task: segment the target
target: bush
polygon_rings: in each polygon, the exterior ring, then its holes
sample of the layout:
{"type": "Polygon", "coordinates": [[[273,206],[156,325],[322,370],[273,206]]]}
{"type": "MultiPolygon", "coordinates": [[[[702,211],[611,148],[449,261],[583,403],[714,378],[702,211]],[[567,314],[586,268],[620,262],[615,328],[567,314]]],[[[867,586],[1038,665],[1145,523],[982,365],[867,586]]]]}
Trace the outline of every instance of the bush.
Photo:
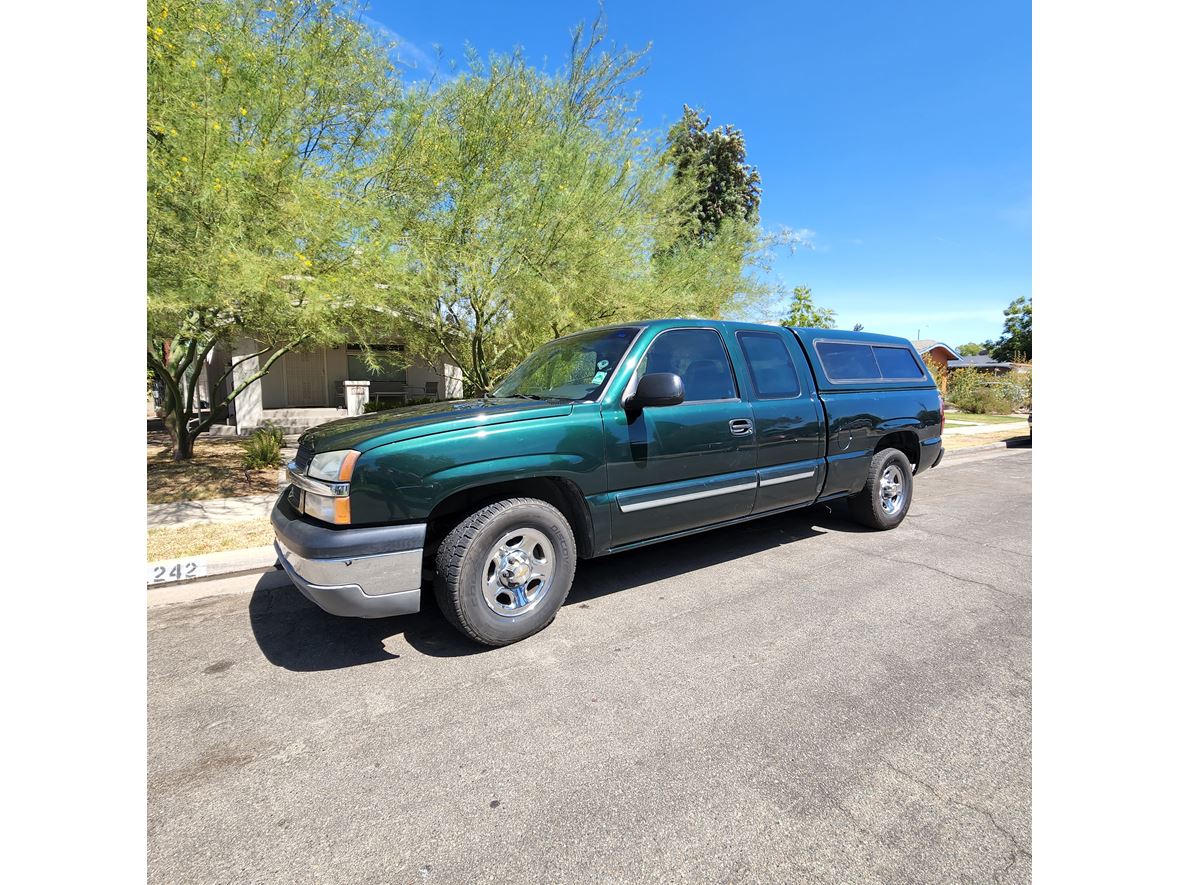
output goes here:
{"type": "Polygon", "coordinates": [[[1011,374],[997,377],[971,368],[957,369],[951,376],[948,388],[948,400],[963,411],[978,414],[1008,414],[1019,408],[1027,406],[1031,399],[1031,374],[1011,374]]]}
{"type": "Polygon", "coordinates": [[[363,408],[364,413],[371,413],[437,402],[431,398],[420,398],[418,399],[410,399],[403,402],[391,399],[382,401],[378,400],[373,400],[366,403],[363,408]]]}
{"type": "Polygon", "coordinates": [[[272,424],[267,424],[260,428],[247,438],[243,444],[243,464],[248,469],[257,469],[281,466],[282,462],[281,450],[283,442],[283,433],[282,429],[272,424]]]}

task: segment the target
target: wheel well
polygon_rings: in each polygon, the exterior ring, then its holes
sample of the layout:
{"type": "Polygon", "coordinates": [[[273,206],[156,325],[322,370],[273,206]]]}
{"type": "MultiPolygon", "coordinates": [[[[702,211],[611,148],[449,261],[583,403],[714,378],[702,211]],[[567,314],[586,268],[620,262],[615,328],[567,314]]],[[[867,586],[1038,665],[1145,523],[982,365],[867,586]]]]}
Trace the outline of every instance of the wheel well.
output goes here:
{"type": "Polygon", "coordinates": [[[917,434],[912,431],[896,431],[886,435],[879,440],[874,450],[874,454],[886,448],[894,448],[904,453],[915,469],[920,461],[920,444],[917,434]]]}
{"type": "Polygon", "coordinates": [[[530,477],[466,489],[444,498],[431,512],[427,521],[426,547],[431,550],[456,525],[469,514],[491,503],[513,497],[534,498],[545,501],[560,510],[572,527],[579,556],[588,555],[593,548],[592,526],[589,509],[579,487],[573,481],[560,477],[530,477]]]}

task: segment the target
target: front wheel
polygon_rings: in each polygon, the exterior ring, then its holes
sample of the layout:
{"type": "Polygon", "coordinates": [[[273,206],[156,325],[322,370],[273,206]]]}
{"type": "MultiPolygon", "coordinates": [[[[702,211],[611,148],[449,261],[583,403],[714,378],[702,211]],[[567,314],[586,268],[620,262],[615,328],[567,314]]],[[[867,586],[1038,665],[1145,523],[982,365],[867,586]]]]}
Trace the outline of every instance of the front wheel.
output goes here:
{"type": "Polygon", "coordinates": [[[879,530],[893,529],[903,521],[908,511],[912,497],[913,485],[913,471],[909,460],[900,450],[887,448],[875,454],[869,464],[867,481],[861,492],[849,498],[850,511],[856,520],[867,527],[879,530]]]}
{"type": "Polygon", "coordinates": [[[439,606],[450,623],[476,642],[500,647],[525,638],[548,626],[568,595],[576,565],[576,542],[565,516],[549,503],[537,499],[517,498],[492,503],[469,515],[448,534],[438,548],[434,583],[439,606]]]}

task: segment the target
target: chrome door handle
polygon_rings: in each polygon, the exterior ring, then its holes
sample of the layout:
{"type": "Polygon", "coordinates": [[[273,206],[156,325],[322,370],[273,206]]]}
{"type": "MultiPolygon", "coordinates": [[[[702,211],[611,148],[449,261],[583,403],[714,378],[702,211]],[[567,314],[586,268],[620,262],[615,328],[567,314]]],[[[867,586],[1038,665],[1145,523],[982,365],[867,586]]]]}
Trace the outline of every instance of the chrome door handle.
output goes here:
{"type": "Polygon", "coordinates": [[[750,435],[753,431],[753,422],[749,419],[742,418],[730,420],[729,425],[731,433],[736,436],[750,435]]]}

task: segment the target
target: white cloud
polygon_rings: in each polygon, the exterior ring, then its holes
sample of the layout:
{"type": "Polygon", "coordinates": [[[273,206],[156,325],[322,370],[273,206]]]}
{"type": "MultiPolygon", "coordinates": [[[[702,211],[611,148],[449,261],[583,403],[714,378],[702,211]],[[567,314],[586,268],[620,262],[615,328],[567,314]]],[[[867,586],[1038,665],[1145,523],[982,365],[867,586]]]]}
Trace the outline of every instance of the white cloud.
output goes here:
{"type": "Polygon", "coordinates": [[[431,75],[441,75],[436,56],[427,52],[392,29],[370,16],[362,15],[361,21],[386,41],[395,44],[392,53],[396,60],[409,68],[422,71],[431,75]]]}

